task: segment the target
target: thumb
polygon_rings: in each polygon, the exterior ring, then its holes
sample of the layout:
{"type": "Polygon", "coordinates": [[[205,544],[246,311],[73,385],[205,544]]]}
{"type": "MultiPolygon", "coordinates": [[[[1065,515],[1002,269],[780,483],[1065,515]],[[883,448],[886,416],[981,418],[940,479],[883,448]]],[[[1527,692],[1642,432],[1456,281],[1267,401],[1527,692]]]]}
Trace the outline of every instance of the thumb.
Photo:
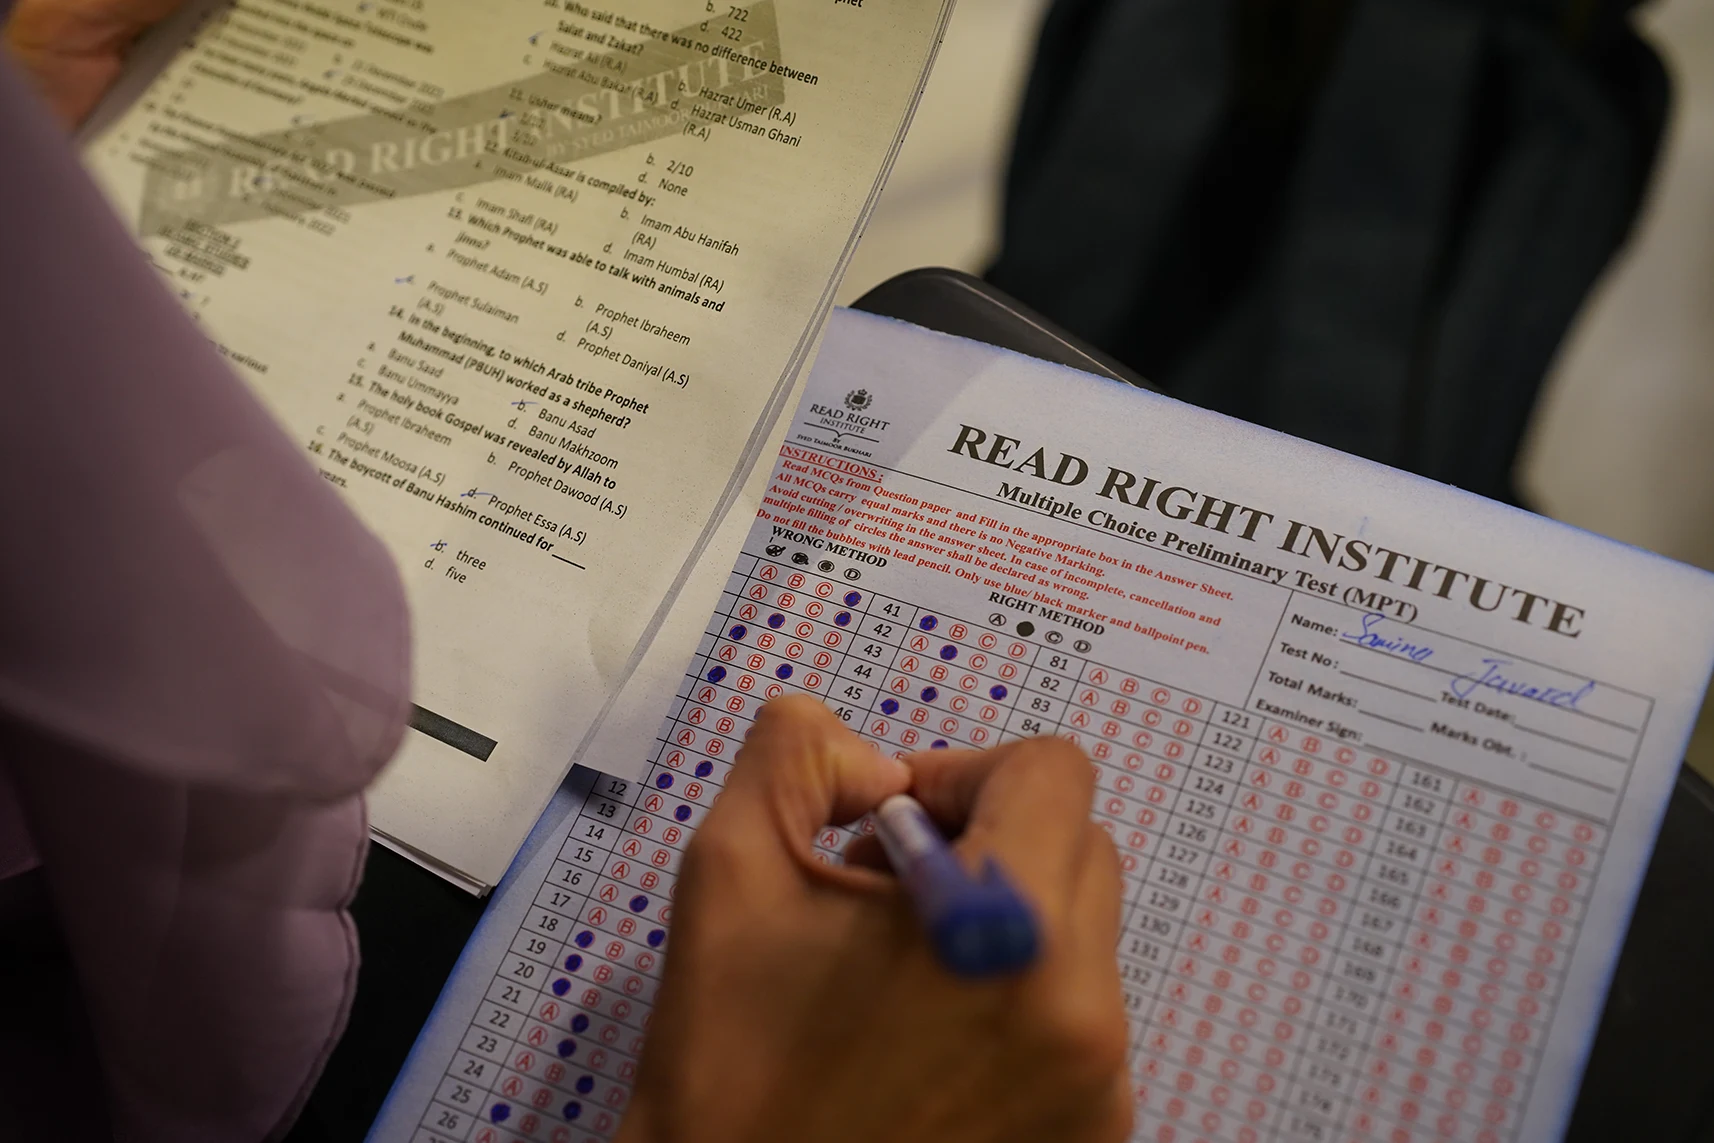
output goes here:
{"type": "Polygon", "coordinates": [[[698,833],[734,831],[729,840],[762,861],[788,856],[811,861],[814,837],[826,824],[843,824],[863,815],[888,796],[907,790],[912,772],[903,762],[883,755],[844,726],[826,706],[812,696],[794,695],[774,700],[761,707],[730,772],[725,788],[698,833]]]}

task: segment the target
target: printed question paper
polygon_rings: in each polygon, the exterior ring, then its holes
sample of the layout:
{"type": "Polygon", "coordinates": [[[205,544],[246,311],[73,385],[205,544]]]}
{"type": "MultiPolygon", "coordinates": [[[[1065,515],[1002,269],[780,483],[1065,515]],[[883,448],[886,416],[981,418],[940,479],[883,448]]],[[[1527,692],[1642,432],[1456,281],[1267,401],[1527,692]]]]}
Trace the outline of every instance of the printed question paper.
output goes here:
{"type": "Polygon", "coordinates": [[[86,140],[87,160],[170,287],[398,559],[416,617],[416,728],[369,798],[372,823],[383,839],[476,890],[494,883],[635,663],[770,436],[925,79],[949,3],[663,0],[600,4],[565,0],[242,0],[189,14],[160,71],[86,140]]]}

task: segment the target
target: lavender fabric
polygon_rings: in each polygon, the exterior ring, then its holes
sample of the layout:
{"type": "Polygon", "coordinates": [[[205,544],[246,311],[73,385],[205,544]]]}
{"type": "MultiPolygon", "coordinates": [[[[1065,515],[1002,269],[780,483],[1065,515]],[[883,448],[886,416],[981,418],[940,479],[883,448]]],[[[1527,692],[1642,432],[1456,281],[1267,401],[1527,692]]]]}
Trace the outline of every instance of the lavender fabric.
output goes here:
{"type": "MultiPolygon", "coordinates": [[[[408,616],[392,562],[233,374],[140,255],[30,91],[0,58],[0,606],[0,879],[37,865],[70,958],[99,1061],[99,1079],[76,1077],[117,1140],[254,1141],[285,1131],[343,1027],[357,971],[356,933],[344,909],[360,877],[367,833],[360,793],[396,747],[408,710],[408,616]]],[[[40,1033],[0,1021],[0,1039],[40,1033]]],[[[5,1092],[8,1115],[33,1093],[5,1092]]]]}

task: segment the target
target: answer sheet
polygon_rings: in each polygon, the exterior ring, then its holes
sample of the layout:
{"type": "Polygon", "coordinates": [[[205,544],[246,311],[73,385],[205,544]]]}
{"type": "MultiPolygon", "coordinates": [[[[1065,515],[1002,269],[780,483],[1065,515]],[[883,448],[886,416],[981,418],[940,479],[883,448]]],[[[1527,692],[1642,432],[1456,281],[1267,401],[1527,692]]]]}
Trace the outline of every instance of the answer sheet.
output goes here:
{"type": "Polygon", "coordinates": [[[369,800],[378,833],[474,889],[492,885],[637,661],[773,430],[924,81],[949,2],[768,0],[741,6],[698,1],[239,0],[192,14],[159,75],[88,140],[86,158],[174,291],[399,560],[417,622],[415,731],[369,800]]]}
{"type": "MultiPolygon", "coordinates": [[[[1714,659],[1714,577],[1499,504],[1121,385],[869,315],[837,311],[741,555],[656,736],[600,774],[579,770],[492,903],[371,1136],[416,1143],[610,1139],[625,1110],[669,939],[675,874],[686,843],[717,794],[759,703],[786,692],[816,693],[878,748],[898,753],[1060,734],[1087,751],[1100,776],[1092,813],[1118,844],[1124,871],[1124,930],[1118,951],[1131,1027],[1137,1141],[1547,1141],[1562,1131],[1648,854],[1714,659]]],[[[852,831],[827,828],[817,850],[836,861],[852,831]]]]}

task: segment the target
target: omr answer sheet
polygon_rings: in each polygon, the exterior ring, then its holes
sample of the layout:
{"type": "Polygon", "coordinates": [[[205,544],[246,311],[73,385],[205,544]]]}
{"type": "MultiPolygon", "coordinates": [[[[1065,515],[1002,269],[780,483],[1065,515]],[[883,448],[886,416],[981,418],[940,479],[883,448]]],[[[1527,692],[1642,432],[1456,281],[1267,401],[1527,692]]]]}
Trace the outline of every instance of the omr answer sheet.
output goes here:
{"type": "Polygon", "coordinates": [[[506,0],[240,0],[201,14],[164,70],[87,142],[87,160],[174,291],[399,560],[417,619],[416,729],[369,799],[377,832],[475,889],[495,883],[607,703],[628,676],[775,423],[919,92],[950,5],[944,0],[761,0],[744,6],[700,0],[506,0]]]}
{"type": "MultiPolygon", "coordinates": [[[[613,774],[577,770],[493,900],[371,1135],[388,1143],[578,1143],[611,1137],[626,1109],[670,937],[675,881],[685,846],[718,793],[759,704],[785,692],[815,693],[877,748],[897,753],[1061,734],[1087,751],[1099,778],[1091,814],[1119,847],[1125,896],[1118,960],[1132,1029],[1130,1075],[1139,1141],[1520,1141],[1560,1137],[1644,868],[1714,659],[1714,577],[1502,505],[1118,384],[869,315],[836,311],[744,545],[667,712],[613,774]]],[[[829,827],[817,840],[822,859],[837,860],[853,831],[829,827]]]]}

